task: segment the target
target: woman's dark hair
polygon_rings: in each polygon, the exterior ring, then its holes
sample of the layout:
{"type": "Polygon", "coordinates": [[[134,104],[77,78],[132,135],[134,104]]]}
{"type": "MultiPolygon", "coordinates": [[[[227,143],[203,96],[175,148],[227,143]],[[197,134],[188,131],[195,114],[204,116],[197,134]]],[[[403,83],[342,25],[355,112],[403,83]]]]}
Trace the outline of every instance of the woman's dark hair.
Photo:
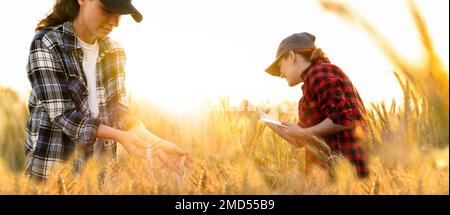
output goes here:
{"type": "Polygon", "coordinates": [[[77,0],[56,0],[55,4],[51,12],[43,19],[39,22],[35,30],[37,32],[44,28],[55,26],[59,25],[67,21],[73,21],[76,17],[78,15],[80,6],[79,5],[77,0]]]}

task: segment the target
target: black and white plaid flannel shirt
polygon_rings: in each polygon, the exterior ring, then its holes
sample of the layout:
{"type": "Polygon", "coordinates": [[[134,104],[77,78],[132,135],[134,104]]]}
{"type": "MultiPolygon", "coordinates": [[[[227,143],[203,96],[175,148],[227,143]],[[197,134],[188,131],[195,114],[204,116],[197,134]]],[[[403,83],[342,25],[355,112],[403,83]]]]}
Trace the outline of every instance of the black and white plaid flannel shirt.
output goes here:
{"type": "Polygon", "coordinates": [[[74,33],[72,22],[66,22],[61,25],[44,29],[36,34],[31,44],[27,68],[27,73],[32,89],[28,105],[30,114],[27,124],[27,131],[25,149],[27,156],[25,175],[34,179],[47,179],[51,174],[51,167],[57,166],[72,158],[74,171],[80,171],[85,162],[93,153],[93,147],[96,142],[103,146],[102,155],[112,161],[117,161],[116,142],[111,140],[97,139],[96,134],[99,123],[123,130],[126,130],[138,124],[139,120],[131,115],[128,107],[124,72],[126,58],[124,50],[114,41],[108,37],[99,41],[99,54],[96,66],[96,85],[99,107],[99,117],[91,116],[88,105],[88,91],[86,79],[82,66],[83,53],[74,33]]]}

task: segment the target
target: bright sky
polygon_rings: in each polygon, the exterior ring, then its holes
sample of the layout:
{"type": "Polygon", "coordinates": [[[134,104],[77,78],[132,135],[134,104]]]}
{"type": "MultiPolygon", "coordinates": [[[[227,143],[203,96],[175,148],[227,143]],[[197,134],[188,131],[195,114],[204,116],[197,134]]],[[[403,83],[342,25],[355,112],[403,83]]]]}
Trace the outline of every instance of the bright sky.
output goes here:
{"type": "MultiPolygon", "coordinates": [[[[300,86],[289,88],[285,80],[267,75],[264,70],[274,59],[277,46],[282,39],[293,33],[307,31],[316,35],[316,45],[324,50],[333,62],[342,68],[353,81],[366,103],[401,98],[401,91],[392,73],[394,69],[376,46],[372,42],[364,31],[321,9],[316,0],[265,0],[253,1],[231,0],[224,1],[210,0],[134,0],[134,5],[144,14],[144,21],[138,24],[129,16],[122,17],[120,26],[110,35],[124,46],[128,55],[127,68],[127,85],[133,96],[146,98],[155,103],[174,111],[196,110],[204,103],[228,95],[233,103],[246,99],[256,104],[266,100],[275,103],[285,100],[298,101],[301,95],[300,86]]],[[[5,10],[0,14],[3,30],[0,39],[3,43],[3,50],[0,54],[0,85],[12,87],[24,94],[30,89],[25,70],[29,46],[37,23],[52,6],[54,0],[16,0],[6,2],[5,10]]],[[[407,1],[348,0],[351,6],[367,17],[411,61],[417,61],[421,56],[421,49],[407,9],[407,1]]],[[[438,52],[448,67],[449,49],[449,0],[417,0],[417,4],[421,10],[429,26],[438,52]]]]}

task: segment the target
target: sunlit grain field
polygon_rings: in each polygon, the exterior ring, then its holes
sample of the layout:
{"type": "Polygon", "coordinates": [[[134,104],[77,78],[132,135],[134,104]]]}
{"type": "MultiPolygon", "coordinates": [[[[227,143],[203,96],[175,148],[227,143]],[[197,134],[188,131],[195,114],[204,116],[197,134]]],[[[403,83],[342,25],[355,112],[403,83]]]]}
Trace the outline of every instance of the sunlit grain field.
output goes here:
{"type": "MultiPolygon", "coordinates": [[[[114,172],[114,180],[101,185],[98,180],[99,168],[92,162],[88,164],[83,175],[73,176],[69,170],[64,169],[58,170],[56,175],[45,184],[37,185],[24,179],[23,174],[25,124],[27,118],[26,103],[10,89],[0,89],[1,138],[0,193],[5,194],[448,194],[449,181],[448,162],[449,157],[448,142],[439,145],[438,122],[425,114],[425,109],[429,108],[423,100],[416,101],[412,98],[409,108],[387,107],[380,105],[372,105],[369,116],[370,128],[369,139],[364,143],[369,150],[371,174],[370,178],[362,181],[358,180],[351,165],[345,161],[339,161],[337,171],[337,180],[329,180],[327,172],[317,167],[306,176],[303,170],[304,166],[304,149],[296,150],[269,130],[265,125],[258,121],[255,113],[243,111],[238,107],[231,107],[226,99],[222,99],[222,107],[215,111],[209,111],[180,115],[153,108],[151,104],[131,101],[131,107],[134,113],[143,120],[147,127],[156,134],[173,142],[190,151],[194,159],[194,166],[183,178],[155,164],[152,168],[148,168],[145,161],[131,158],[124,151],[120,149],[120,168],[114,172]],[[417,108],[424,109],[417,112],[417,108]]],[[[287,102],[279,105],[267,106],[262,110],[283,120],[296,121],[296,104],[287,102]]]]}
{"type": "MultiPolygon", "coordinates": [[[[25,130],[28,113],[25,98],[21,98],[14,90],[0,87],[0,194],[361,194],[366,195],[389,194],[449,194],[449,108],[448,97],[449,87],[448,70],[438,58],[432,45],[425,25],[414,5],[410,3],[410,9],[423,45],[425,49],[423,66],[411,65],[402,59],[370,24],[343,5],[322,0],[323,7],[340,16],[356,22],[369,33],[391,61],[398,69],[395,73],[403,90],[404,100],[388,106],[383,102],[378,104],[366,104],[368,124],[367,139],[363,141],[369,155],[370,178],[363,180],[357,179],[353,167],[345,160],[339,160],[336,169],[337,174],[335,180],[330,180],[327,172],[317,166],[309,174],[305,174],[304,149],[293,148],[258,120],[256,112],[237,106],[232,106],[227,98],[218,99],[220,105],[213,110],[182,113],[171,113],[145,101],[137,101],[130,97],[130,108],[135,115],[142,120],[148,129],[163,138],[169,140],[187,150],[193,155],[194,165],[182,178],[155,163],[150,168],[145,161],[129,157],[125,151],[119,149],[119,168],[114,170],[107,168],[106,173],[112,176],[104,183],[100,183],[98,175],[101,170],[94,162],[89,162],[81,175],[73,175],[70,171],[71,167],[56,170],[55,176],[41,185],[27,180],[23,177],[25,130]]],[[[281,120],[293,122],[297,121],[297,103],[287,101],[280,104],[258,104],[259,109],[281,120]]]]}

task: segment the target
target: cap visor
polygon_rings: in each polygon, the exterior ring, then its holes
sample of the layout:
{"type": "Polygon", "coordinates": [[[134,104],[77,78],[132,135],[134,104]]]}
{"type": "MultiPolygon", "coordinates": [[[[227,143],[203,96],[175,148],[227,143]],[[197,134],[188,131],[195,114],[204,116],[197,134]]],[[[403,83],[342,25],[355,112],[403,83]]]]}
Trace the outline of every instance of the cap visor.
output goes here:
{"type": "Polygon", "coordinates": [[[142,21],[143,17],[139,12],[135,12],[137,13],[133,13],[131,14],[134,20],[139,23],[142,21]]]}
{"type": "Polygon", "coordinates": [[[142,14],[128,1],[117,1],[105,0],[101,0],[102,3],[104,7],[112,13],[125,15],[123,14],[131,14],[133,18],[136,22],[141,22],[143,18],[142,14]]]}
{"type": "Polygon", "coordinates": [[[272,63],[265,71],[271,75],[274,76],[280,76],[280,69],[278,65],[277,61],[276,61],[272,63]]]}

